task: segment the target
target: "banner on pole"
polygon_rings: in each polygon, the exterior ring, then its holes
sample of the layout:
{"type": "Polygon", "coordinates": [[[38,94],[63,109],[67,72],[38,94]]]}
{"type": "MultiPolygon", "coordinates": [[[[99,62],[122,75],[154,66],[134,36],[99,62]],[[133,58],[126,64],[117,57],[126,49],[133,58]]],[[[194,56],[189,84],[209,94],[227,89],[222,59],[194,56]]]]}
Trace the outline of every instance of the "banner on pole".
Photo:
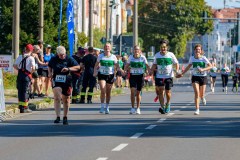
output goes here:
{"type": "Polygon", "coordinates": [[[5,112],[5,102],[4,91],[3,80],[2,69],[0,69],[0,114],[5,112]]]}
{"type": "Polygon", "coordinates": [[[69,46],[70,56],[74,55],[73,54],[74,48],[74,15],[73,0],[68,0],[67,11],[67,20],[68,34],[68,38],[69,46]]]}

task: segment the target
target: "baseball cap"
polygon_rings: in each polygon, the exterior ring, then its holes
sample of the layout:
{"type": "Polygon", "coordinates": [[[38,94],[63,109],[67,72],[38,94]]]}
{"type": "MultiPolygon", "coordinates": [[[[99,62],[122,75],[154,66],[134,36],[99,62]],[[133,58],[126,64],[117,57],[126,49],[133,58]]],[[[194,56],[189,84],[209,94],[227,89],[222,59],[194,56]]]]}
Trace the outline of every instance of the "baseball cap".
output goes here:
{"type": "Polygon", "coordinates": [[[39,44],[43,44],[43,41],[42,40],[38,40],[37,44],[38,43],[39,44]]]}
{"type": "Polygon", "coordinates": [[[48,43],[47,48],[51,48],[51,44],[50,46],[48,43]]]}
{"type": "Polygon", "coordinates": [[[33,48],[34,48],[33,51],[36,52],[38,51],[36,50],[40,50],[40,47],[38,45],[34,45],[33,48]]]}
{"type": "Polygon", "coordinates": [[[27,50],[31,51],[32,52],[34,48],[33,48],[32,44],[27,44],[25,48],[27,50]]]}

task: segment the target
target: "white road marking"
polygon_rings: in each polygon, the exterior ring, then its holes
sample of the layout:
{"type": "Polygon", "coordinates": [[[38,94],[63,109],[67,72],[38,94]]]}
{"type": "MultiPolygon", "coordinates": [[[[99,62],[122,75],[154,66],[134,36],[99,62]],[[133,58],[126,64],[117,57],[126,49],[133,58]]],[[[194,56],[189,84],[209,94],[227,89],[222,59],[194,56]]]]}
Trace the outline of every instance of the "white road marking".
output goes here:
{"type": "Polygon", "coordinates": [[[174,110],[174,112],[179,112],[181,110],[174,110]]]}
{"type": "Polygon", "coordinates": [[[165,116],[172,116],[176,113],[169,113],[165,116]]]}
{"type": "Polygon", "coordinates": [[[158,122],[162,122],[166,120],[166,118],[162,118],[157,121],[158,122]]]}
{"type": "Polygon", "coordinates": [[[184,107],[180,107],[183,108],[188,108],[186,106],[182,106],[184,107]]]}
{"type": "Polygon", "coordinates": [[[149,130],[152,129],[158,125],[151,125],[146,128],[144,128],[149,130]]]}
{"type": "Polygon", "coordinates": [[[137,133],[135,134],[129,138],[133,139],[136,139],[140,137],[140,136],[144,134],[145,133],[137,133]]]}
{"type": "Polygon", "coordinates": [[[128,145],[129,144],[126,144],[124,143],[119,145],[113,149],[111,150],[114,151],[120,151],[128,145]]]}
{"type": "Polygon", "coordinates": [[[107,160],[109,158],[103,157],[99,157],[99,158],[95,160],[107,160]]]}
{"type": "Polygon", "coordinates": [[[207,121],[205,122],[210,123],[212,121],[207,121]]]}

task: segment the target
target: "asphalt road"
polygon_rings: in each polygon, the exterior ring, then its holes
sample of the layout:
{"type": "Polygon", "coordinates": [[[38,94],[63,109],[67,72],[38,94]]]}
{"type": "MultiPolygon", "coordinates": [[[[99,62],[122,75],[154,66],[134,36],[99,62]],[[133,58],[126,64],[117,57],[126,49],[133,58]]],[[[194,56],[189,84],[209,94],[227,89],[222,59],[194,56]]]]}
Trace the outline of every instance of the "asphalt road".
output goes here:
{"type": "Polygon", "coordinates": [[[188,79],[181,79],[174,85],[172,97],[172,106],[170,114],[162,115],[158,113],[158,109],[159,103],[152,102],[155,97],[155,93],[151,92],[144,92],[143,95],[141,109],[142,115],[130,115],[130,100],[129,95],[125,95],[113,97],[111,102],[109,115],[99,114],[99,102],[92,104],[76,105],[72,105],[69,116],[69,125],[67,126],[52,124],[55,117],[53,109],[33,112],[32,114],[25,114],[17,118],[0,123],[0,160],[225,160],[238,160],[240,156],[239,148],[240,146],[240,116],[239,93],[234,93],[230,92],[226,94],[221,91],[219,80],[217,86],[215,93],[210,93],[208,88],[206,97],[207,101],[207,106],[201,106],[200,115],[194,115],[193,93],[192,88],[188,79]]]}

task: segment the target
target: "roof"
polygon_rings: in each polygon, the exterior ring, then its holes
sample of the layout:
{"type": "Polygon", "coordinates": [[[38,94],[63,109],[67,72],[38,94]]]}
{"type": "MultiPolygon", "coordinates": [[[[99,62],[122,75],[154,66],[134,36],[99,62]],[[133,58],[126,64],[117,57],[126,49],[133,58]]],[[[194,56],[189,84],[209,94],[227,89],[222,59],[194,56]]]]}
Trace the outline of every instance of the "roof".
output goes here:
{"type": "MultiPolygon", "coordinates": [[[[215,10],[217,9],[212,9],[213,17],[216,18],[225,18],[223,19],[232,18],[237,18],[237,13],[240,12],[240,8],[226,8],[222,9],[219,9],[215,10]]],[[[222,22],[228,22],[228,20],[222,20],[222,22]]]]}

